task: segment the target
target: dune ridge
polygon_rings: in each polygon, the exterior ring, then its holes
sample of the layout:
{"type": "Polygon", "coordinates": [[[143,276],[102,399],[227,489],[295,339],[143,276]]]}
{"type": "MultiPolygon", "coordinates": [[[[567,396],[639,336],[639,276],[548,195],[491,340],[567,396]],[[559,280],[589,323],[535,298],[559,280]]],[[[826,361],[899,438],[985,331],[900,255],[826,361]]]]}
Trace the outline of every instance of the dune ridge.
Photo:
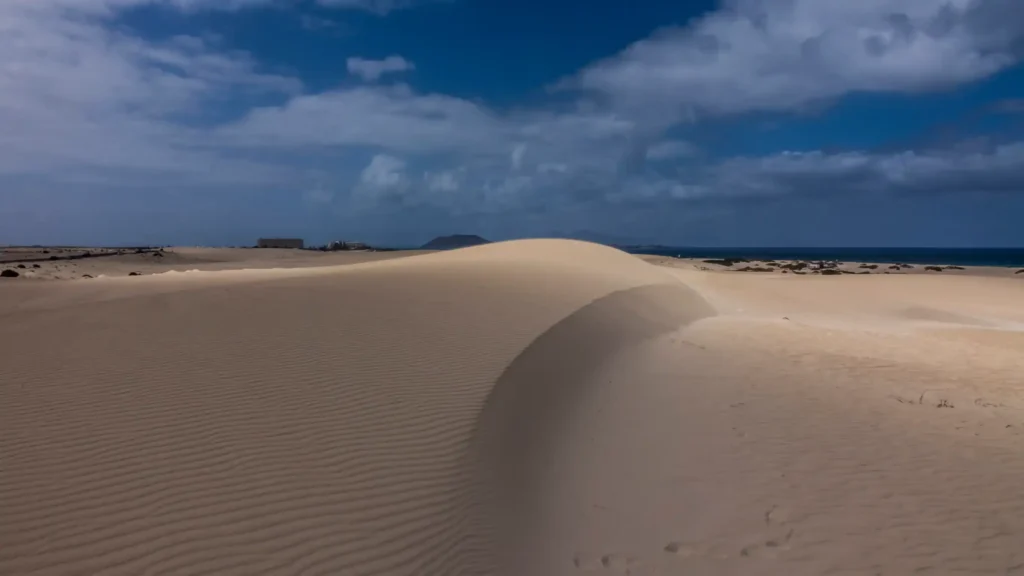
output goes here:
{"type": "Polygon", "coordinates": [[[0,573],[9,574],[501,574],[524,568],[520,553],[538,503],[535,493],[507,482],[510,471],[530,475],[578,395],[587,392],[594,366],[618,349],[713,313],[700,297],[667,273],[613,249],[575,241],[518,241],[404,259],[336,267],[258,272],[199,272],[167,278],[118,279],[45,285],[30,298],[1,307],[5,378],[0,393],[0,445],[5,461],[0,488],[0,573]]]}
{"type": "MultiPolygon", "coordinates": [[[[498,380],[478,420],[479,438],[483,447],[483,470],[493,474],[483,485],[495,488],[499,496],[490,500],[498,506],[488,515],[505,521],[496,541],[502,543],[500,564],[513,574],[534,573],[558,573],[559,557],[547,566],[536,555],[554,541],[537,541],[552,516],[572,514],[544,494],[559,480],[551,479],[550,462],[559,459],[556,445],[578,419],[584,418],[588,398],[600,397],[608,383],[605,368],[608,360],[644,342],[675,331],[691,322],[714,315],[714,311],[692,290],[679,283],[646,285],[614,292],[581,308],[558,323],[532,342],[509,366],[498,380]]],[[[568,555],[560,558],[567,568],[568,555]]]]}
{"type": "Polygon", "coordinates": [[[1024,473],[1024,394],[1020,371],[1024,348],[1024,283],[1016,278],[876,275],[826,277],[705,272],[670,261],[657,266],[613,249],[580,242],[537,240],[341,266],[237,271],[269,262],[235,260],[233,271],[0,285],[0,574],[366,574],[623,575],[1015,574],[1024,570],[1024,498],[1018,486],[1024,473]]]}

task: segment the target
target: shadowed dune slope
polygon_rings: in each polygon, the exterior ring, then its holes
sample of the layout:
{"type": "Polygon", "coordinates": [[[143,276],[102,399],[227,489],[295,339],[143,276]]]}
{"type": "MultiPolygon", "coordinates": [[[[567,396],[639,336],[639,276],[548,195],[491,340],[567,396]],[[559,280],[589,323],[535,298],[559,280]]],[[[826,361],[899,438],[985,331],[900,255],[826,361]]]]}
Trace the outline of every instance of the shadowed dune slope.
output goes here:
{"type": "MultiPolygon", "coordinates": [[[[578,481],[573,465],[564,463],[559,449],[572,434],[572,429],[590,416],[586,407],[609,391],[609,360],[632,350],[645,341],[674,332],[681,327],[714,314],[709,305],[683,284],[657,284],[622,290],[590,303],[548,330],[515,359],[498,381],[479,420],[478,440],[484,448],[481,470],[495,475],[480,484],[497,490],[497,496],[490,499],[497,507],[489,511],[488,517],[502,519],[495,541],[500,543],[501,565],[511,574],[562,574],[570,556],[544,557],[554,551],[561,555],[572,539],[578,539],[588,531],[577,523],[569,527],[569,539],[546,530],[554,517],[571,518],[577,514],[570,504],[555,495],[560,486],[578,481]]],[[[577,453],[601,451],[603,447],[570,441],[577,453]]],[[[609,460],[619,459],[624,455],[613,447],[609,460]]],[[[625,449],[638,451],[647,447],[638,444],[625,449]]],[[[635,390],[639,392],[643,386],[636,382],[635,390]]],[[[625,427],[623,437],[630,436],[625,427]]]]}
{"type": "Polygon", "coordinates": [[[579,395],[587,395],[602,357],[712,313],[702,299],[672,276],[617,250],[582,242],[533,240],[503,243],[399,260],[304,270],[201,272],[185,275],[49,284],[0,309],[3,379],[0,385],[0,574],[500,574],[522,569],[523,542],[542,500],[544,457],[579,395]]]}

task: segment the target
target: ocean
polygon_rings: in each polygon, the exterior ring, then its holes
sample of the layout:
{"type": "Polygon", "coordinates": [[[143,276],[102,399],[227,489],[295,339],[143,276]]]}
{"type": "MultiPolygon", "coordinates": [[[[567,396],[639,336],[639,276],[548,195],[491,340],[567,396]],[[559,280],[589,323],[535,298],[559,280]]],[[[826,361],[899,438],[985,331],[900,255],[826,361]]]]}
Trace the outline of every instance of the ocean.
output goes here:
{"type": "Polygon", "coordinates": [[[1024,248],[784,248],[780,247],[742,248],[708,248],[653,246],[634,246],[622,248],[631,253],[701,259],[742,258],[753,260],[834,260],[852,262],[899,263],[945,265],[976,266],[1024,267],[1024,248]]]}

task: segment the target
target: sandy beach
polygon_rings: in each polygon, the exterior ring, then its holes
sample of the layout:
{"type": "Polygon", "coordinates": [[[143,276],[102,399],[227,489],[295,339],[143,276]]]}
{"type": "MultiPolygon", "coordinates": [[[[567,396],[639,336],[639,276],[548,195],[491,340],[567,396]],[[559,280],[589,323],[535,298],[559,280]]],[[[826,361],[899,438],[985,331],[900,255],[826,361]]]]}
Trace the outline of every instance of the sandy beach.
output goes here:
{"type": "Polygon", "coordinates": [[[362,263],[420,254],[425,251],[323,251],[265,248],[231,248],[185,247],[122,249],[108,248],[41,247],[37,248],[0,248],[0,269],[15,272],[19,280],[77,280],[110,277],[137,276],[175,272],[236,270],[256,268],[261,269],[318,267],[362,263]]]}
{"type": "Polygon", "coordinates": [[[181,249],[42,262],[31,276],[0,280],[0,574],[614,575],[1024,574],[1024,274],[963,270],[923,273],[829,275],[727,272],[698,263],[630,255],[605,246],[566,240],[520,240],[439,253],[321,253],[280,250],[181,249]]]}

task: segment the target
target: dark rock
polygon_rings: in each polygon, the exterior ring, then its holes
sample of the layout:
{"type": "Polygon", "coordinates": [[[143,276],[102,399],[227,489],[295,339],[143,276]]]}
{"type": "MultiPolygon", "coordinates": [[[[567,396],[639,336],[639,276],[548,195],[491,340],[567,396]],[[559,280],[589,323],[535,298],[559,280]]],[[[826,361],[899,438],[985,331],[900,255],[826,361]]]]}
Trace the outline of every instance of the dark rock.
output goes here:
{"type": "Polygon", "coordinates": [[[161,258],[165,256],[164,255],[162,252],[153,252],[152,255],[153,257],[157,257],[161,258]]]}
{"type": "Polygon", "coordinates": [[[704,263],[720,265],[730,267],[738,263],[747,263],[751,262],[747,259],[741,258],[724,258],[722,259],[708,259],[703,261],[704,263]]]}
{"type": "Polygon", "coordinates": [[[749,266],[745,266],[745,267],[737,269],[734,271],[743,272],[773,272],[774,269],[767,267],[749,266]]]}
{"type": "Polygon", "coordinates": [[[803,261],[799,261],[797,262],[788,263],[784,264],[781,264],[780,267],[785,269],[797,271],[795,270],[803,270],[808,267],[808,263],[803,261]]]}
{"type": "Polygon", "coordinates": [[[891,264],[888,268],[891,270],[899,270],[901,269],[900,265],[896,264],[892,265],[891,264]]]}
{"type": "Polygon", "coordinates": [[[832,268],[827,268],[820,271],[820,274],[825,275],[841,275],[842,271],[832,268]]]}
{"type": "Polygon", "coordinates": [[[879,265],[873,264],[862,264],[858,267],[860,268],[867,269],[877,269],[879,265]]]}
{"type": "Polygon", "coordinates": [[[960,266],[950,265],[943,267],[948,270],[964,270],[965,268],[960,266]]]}
{"type": "Polygon", "coordinates": [[[82,278],[90,279],[94,277],[93,276],[88,274],[84,274],[83,273],[82,278]]]}
{"type": "Polygon", "coordinates": [[[1024,269],[1021,269],[1017,271],[1016,270],[1015,274],[1024,274],[1024,269]]]}
{"type": "Polygon", "coordinates": [[[127,275],[132,276],[138,276],[141,274],[137,272],[131,272],[127,275]]]}
{"type": "Polygon", "coordinates": [[[50,256],[49,259],[51,261],[55,261],[59,259],[57,256],[50,256]]]}
{"type": "Polygon", "coordinates": [[[43,249],[42,254],[48,254],[51,252],[48,250],[44,250],[43,249]]]}
{"type": "Polygon", "coordinates": [[[19,264],[18,263],[17,268],[21,269],[25,269],[27,267],[23,264],[19,264]]]}
{"type": "Polygon", "coordinates": [[[41,267],[40,266],[39,264],[33,264],[32,267],[37,269],[41,267]]]}
{"type": "Polygon", "coordinates": [[[12,269],[6,269],[0,272],[0,277],[9,278],[15,278],[21,276],[18,272],[12,269]]]}
{"type": "Polygon", "coordinates": [[[943,268],[939,266],[927,266],[926,265],[925,270],[938,272],[942,272],[943,268]]]}

